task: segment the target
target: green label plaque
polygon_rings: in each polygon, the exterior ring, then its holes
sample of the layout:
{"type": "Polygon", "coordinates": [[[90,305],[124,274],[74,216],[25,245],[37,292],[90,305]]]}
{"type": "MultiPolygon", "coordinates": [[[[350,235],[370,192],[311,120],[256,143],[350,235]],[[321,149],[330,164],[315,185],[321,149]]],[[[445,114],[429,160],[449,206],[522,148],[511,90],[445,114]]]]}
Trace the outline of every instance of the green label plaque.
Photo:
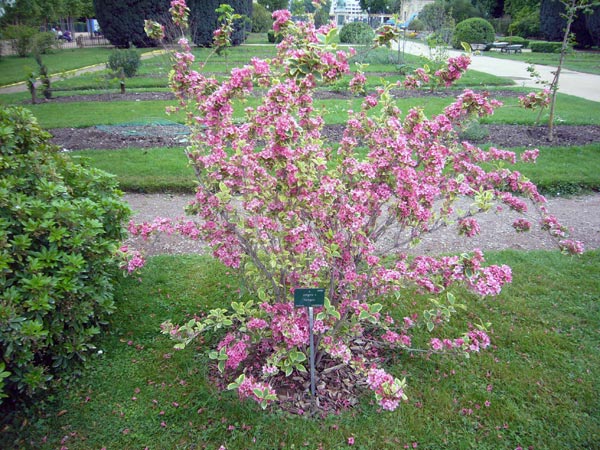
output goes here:
{"type": "Polygon", "coordinates": [[[297,288],[294,292],[294,307],[307,307],[324,306],[324,288],[297,288]]]}

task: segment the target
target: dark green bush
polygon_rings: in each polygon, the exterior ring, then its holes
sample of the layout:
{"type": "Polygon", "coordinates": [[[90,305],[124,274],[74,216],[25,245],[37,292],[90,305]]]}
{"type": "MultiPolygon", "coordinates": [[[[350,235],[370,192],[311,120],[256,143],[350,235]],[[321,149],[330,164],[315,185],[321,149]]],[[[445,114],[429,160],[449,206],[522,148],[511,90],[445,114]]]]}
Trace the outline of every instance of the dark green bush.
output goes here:
{"type": "Polygon", "coordinates": [[[36,29],[31,27],[20,25],[8,25],[3,31],[3,38],[10,40],[13,51],[20,57],[25,57],[29,55],[32,49],[34,37],[37,33],[36,29]]]}
{"type": "Polygon", "coordinates": [[[108,63],[107,65],[111,71],[119,74],[121,67],[126,77],[131,78],[136,74],[139,68],[141,59],[139,53],[134,49],[116,49],[110,54],[108,63]]]}
{"type": "Polygon", "coordinates": [[[7,394],[12,402],[23,402],[46,389],[55,375],[68,373],[94,349],[92,341],[107,317],[114,309],[112,279],[118,268],[115,252],[124,236],[123,223],[130,211],[122,201],[114,179],[106,173],[76,164],[48,143],[49,134],[43,131],[29,111],[18,106],[0,109],[0,298],[0,380],[0,397],[7,394]],[[2,368],[11,375],[6,377],[2,368]]]}
{"type": "Polygon", "coordinates": [[[542,53],[559,53],[562,46],[562,42],[531,42],[529,46],[533,52],[542,53]]]}
{"type": "Polygon", "coordinates": [[[530,41],[519,36],[506,36],[501,39],[505,42],[508,42],[509,44],[522,45],[524,49],[525,48],[528,48],[530,41]]]}
{"type": "Polygon", "coordinates": [[[493,26],[486,20],[481,18],[469,18],[457,24],[454,33],[452,44],[455,49],[462,49],[462,41],[470,44],[475,43],[486,43],[493,42],[495,38],[495,34],[493,26]]]}
{"type": "Polygon", "coordinates": [[[539,12],[540,11],[536,10],[514,20],[510,25],[508,29],[508,32],[525,38],[530,37],[536,37],[540,35],[540,17],[539,12]]]}
{"type": "Polygon", "coordinates": [[[424,31],[425,29],[425,24],[417,17],[412,20],[409,25],[408,28],[410,30],[419,32],[420,31],[424,31]]]}
{"type": "Polygon", "coordinates": [[[368,24],[361,22],[353,22],[343,26],[339,34],[340,43],[365,45],[371,43],[375,37],[375,33],[368,24]]]}
{"type": "Polygon", "coordinates": [[[279,43],[282,41],[283,37],[281,34],[276,34],[273,30],[269,30],[267,33],[268,42],[271,43],[279,43]]]}
{"type": "Polygon", "coordinates": [[[257,33],[265,33],[272,29],[273,20],[270,13],[263,5],[259,3],[253,4],[252,23],[252,32],[257,33]]]}

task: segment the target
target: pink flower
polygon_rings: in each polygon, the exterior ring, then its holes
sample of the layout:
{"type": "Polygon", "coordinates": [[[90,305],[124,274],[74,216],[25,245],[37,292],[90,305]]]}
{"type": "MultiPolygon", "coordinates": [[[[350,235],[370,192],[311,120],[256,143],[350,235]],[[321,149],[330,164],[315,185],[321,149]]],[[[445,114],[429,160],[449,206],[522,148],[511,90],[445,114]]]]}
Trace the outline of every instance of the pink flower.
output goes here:
{"type": "Polygon", "coordinates": [[[355,442],[355,441],[354,437],[348,437],[347,441],[348,443],[348,445],[353,446],[355,442]]]}

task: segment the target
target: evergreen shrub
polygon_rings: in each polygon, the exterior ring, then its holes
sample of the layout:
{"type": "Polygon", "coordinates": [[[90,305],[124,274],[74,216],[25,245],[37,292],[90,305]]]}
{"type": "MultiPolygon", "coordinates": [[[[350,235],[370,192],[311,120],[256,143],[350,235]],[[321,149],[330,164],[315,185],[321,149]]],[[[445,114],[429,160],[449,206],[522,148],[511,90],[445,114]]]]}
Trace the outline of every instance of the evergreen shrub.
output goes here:
{"type": "Polygon", "coordinates": [[[534,42],[530,43],[530,47],[532,52],[543,53],[556,53],[560,52],[562,46],[562,42],[547,42],[541,41],[539,42],[534,42]]]}
{"type": "Polygon", "coordinates": [[[495,38],[495,34],[493,26],[486,20],[481,18],[469,18],[457,24],[455,28],[452,44],[455,49],[462,49],[462,41],[470,44],[475,43],[486,43],[493,42],[495,38]]]}
{"type": "Polygon", "coordinates": [[[121,68],[122,68],[126,77],[130,78],[135,76],[139,68],[141,61],[139,53],[134,49],[115,49],[109,56],[109,60],[107,64],[108,68],[115,73],[119,73],[121,68]]]}
{"type": "Polygon", "coordinates": [[[0,395],[6,404],[31,400],[48,387],[55,376],[68,374],[95,349],[92,339],[99,333],[107,317],[115,308],[112,282],[120,264],[115,255],[120,242],[125,236],[122,224],[130,211],[122,201],[114,179],[104,172],[77,164],[48,143],[50,135],[42,130],[30,112],[20,107],[0,108],[0,285],[0,395]]]}
{"type": "Polygon", "coordinates": [[[371,27],[367,24],[362,22],[355,22],[344,25],[340,31],[339,37],[341,43],[352,44],[358,44],[363,45],[371,43],[375,37],[375,33],[371,27]]]}

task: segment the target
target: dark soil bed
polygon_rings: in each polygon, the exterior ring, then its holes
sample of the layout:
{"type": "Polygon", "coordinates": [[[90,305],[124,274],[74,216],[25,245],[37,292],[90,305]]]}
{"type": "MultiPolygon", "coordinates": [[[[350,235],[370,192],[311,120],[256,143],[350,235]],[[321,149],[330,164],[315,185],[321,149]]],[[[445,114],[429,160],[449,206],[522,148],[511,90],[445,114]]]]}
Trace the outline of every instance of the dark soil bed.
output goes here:
{"type": "MultiPolygon", "coordinates": [[[[169,147],[186,145],[186,130],[181,125],[174,124],[170,125],[152,125],[53,129],[49,131],[53,136],[52,142],[66,150],[95,149],[115,149],[131,147],[169,147]]],[[[480,125],[477,129],[466,134],[461,138],[477,144],[491,143],[499,148],[584,145],[600,141],[600,126],[570,126],[560,125],[555,127],[555,139],[551,142],[547,139],[548,131],[546,126],[496,125],[480,125]]],[[[174,99],[172,92],[119,93],[64,96],[52,98],[49,102],[122,101],[168,100],[174,99]]],[[[432,92],[421,90],[396,90],[392,92],[396,97],[417,98],[456,96],[460,91],[448,90],[432,92]]],[[[325,126],[324,136],[333,143],[341,139],[344,128],[340,125],[325,126]]],[[[349,99],[353,96],[350,92],[319,91],[316,96],[323,99],[349,99]]],[[[514,91],[494,91],[494,95],[502,97],[519,95],[514,91]]]]}
{"type": "MultiPolygon", "coordinates": [[[[185,146],[187,142],[185,129],[175,124],[173,125],[152,125],[112,127],[109,131],[95,127],[83,128],[63,128],[49,130],[53,136],[52,142],[66,150],[97,149],[117,149],[131,147],[147,148],[152,147],[168,147],[185,146]]],[[[492,143],[499,148],[585,145],[600,141],[600,126],[567,126],[561,125],[555,127],[555,138],[553,142],[548,141],[547,127],[543,126],[538,127],[514,125],[482,125],[477,138],[465,136],[465,140],[478,144],[492,143]],[[479,138],[482,133],[485,137],[479,138]]],[[[325,126],[323,133],[326,138],[334,142],[341,138],[343,131],[343,126],[339,125],[325,126]]]]}

